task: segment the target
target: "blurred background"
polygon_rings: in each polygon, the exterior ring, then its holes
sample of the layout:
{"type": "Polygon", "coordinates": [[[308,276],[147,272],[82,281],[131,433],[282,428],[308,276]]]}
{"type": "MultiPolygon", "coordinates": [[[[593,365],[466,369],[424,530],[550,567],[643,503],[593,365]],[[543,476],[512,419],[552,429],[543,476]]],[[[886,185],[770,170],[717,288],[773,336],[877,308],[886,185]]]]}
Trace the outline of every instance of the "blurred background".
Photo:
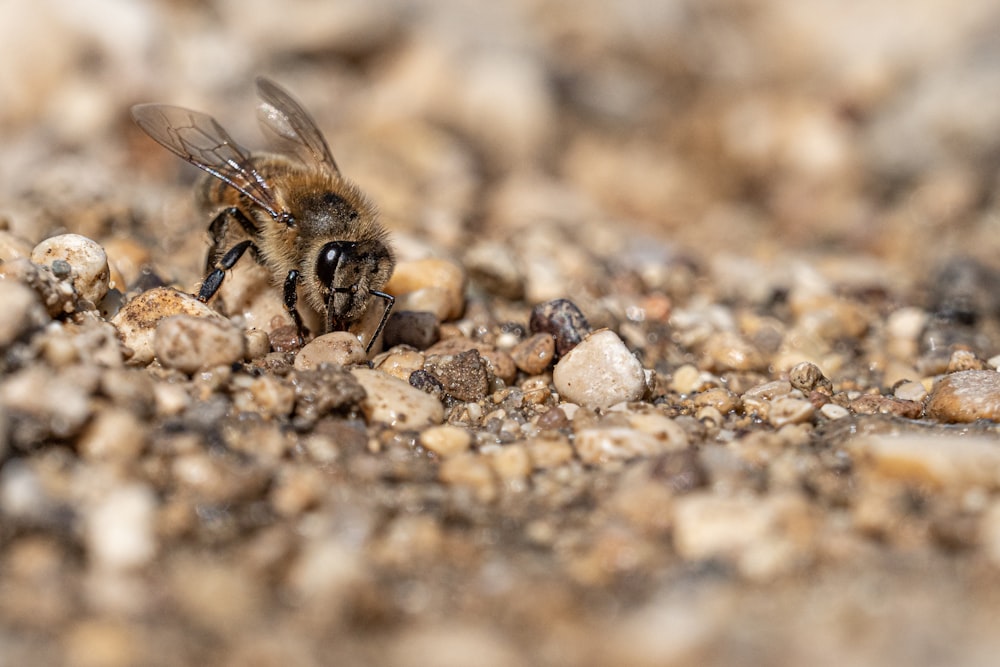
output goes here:
{"type": "Polygon", "coordinates": [[[131,124],[127,108],[140,101],[168,102],[212,113],[248,148],[262,145],[253,110],[252,77],[265,73],[289,88],[316,115],[344,172],[371,194],[405,249],[407,237],[455,250],[472,239],[500,239],[537,247],[536,228],[548,225],[610,259],[646,254],[708,256],[726,252],[769,262],[787,255],[870,257],[889,269],[919,277],[925,264],[959,253],[991,261],[1000,246],[996,191],[1000,153],[1000,6],[994,1],[893,0],[846,4],[832,0],[668,0],[475,2],[466,0],[292,0],[136,1],[0,0],[0,213],[15,231],[33,241],[64,228],[102,238],[124,234],[180,259],[189,245],[195,257],[174,269],[186,280],[200,267],[205,238],[191,233],[191,215],[172,208],[186,206],[195,171],[147,139],[131,124]]]}

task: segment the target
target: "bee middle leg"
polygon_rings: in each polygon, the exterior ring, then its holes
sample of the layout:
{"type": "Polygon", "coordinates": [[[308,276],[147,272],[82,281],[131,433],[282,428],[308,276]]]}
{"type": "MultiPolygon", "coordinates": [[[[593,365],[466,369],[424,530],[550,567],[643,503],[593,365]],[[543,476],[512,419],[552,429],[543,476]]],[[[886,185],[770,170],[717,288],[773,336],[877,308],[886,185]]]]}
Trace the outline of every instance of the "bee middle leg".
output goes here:
{"type": "Polygon", "coordinates": [[[230,222],[234,220],[238,223],[250,238],[257,238],[259,230],[255,223],[247,217],[243,211],[235,206],[231,206],[224,209],[215,216],[209,225],[208,230],[212,240],[212,246],[207,256],[205,272],[212,272],[225,252],[225,241],[230,222]]]}
{"type": "Polygon", "coordinates": [[[292,318],[297,329],[299,346],[302,346],[306,337],[309,332],[305,326],[297,309],[297,284],[300,277],[299,271],[292,269],[287,275],[284,282],[283,290],[284,304],[286,309],[292,318]]]}
{"type": "Polygon", "coordinates": [[[228,250],[219,261],[214,263],[214,267],[204,280],[197,297],[199,301],[206,302],[211,299],[220,287],[225,276],[225,272],[233,268],[246,251],[250,250],[254,255],[259,251],[252,240],[245,240],[237,244],[228,250]]]}

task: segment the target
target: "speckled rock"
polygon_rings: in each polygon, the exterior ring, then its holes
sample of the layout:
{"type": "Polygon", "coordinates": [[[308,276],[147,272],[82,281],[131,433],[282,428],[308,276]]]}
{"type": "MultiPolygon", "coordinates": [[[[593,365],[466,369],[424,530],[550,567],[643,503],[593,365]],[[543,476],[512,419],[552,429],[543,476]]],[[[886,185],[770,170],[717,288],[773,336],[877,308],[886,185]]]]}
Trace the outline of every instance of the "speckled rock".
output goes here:
{"type": "Polygon", "coordinates": [[[537,305],[533,308],[529,322],[529,326],[532,333],[547,333],[553,336],[557,353],[561,356],[565,355],[584,339],[590,331],[590,326],[586,318],[576,305],[567,299],[558,299],[537,305]]]}
{"type": "Polygon", "coordinates": [[[645,375],[641,364],[615,333],[609,330],[602,330],[589,335],[557,363],[553,372],[553,383],[564,400],[590,408],[606,408],[621,402],[639,400],[646,390],[645,375]]]}
{"type": "Polygon", "coordinates": [[[110,272],[106,253],[98,243],[78,234],[64,234],[48,238],[36,245],[32,251],[30,258],[33,263],[52,268],[55,273],[54,263],[63,262],[71,267],[73,285],[78,295],[94,304],[100,302],[108,292],[110,272]]]}
{"type": "Polygon", "coordinates": [[[461,401],[477,401],[485,397],[489,392],[489,367],[476,348],[452,355],[433,354],[427,356],[424,367],[426,371],[438,379],[446,393],[461,401]]]}
{"type": "Polygon", "coordinates": [[[979,419],[1000,420],[1000,372],[987,370],[970,370],[955,373],[945,376],[935,384],[926,405],[926,412],[929,417],[945,422],[971,422],[979,419]]]}
{"type": "Polygon", "coordinates": [[[162,320],[173,315],[187,315],[198,317],[224,319],[210,307],[188,294],[169,288],[155,288],[142,293],[127,303],[111,320],[117,329],[124,343],[133,353],[131,362],[143,364],[148,363],[154,359],[154,339],[157,327],[162,320]]]}
{"type": "Polygon", "coordinates": [[[554,359],[555,353],[555,339],[549,333],[538,333],[517,344],[511,351],[511,356],[514,362],[519,369],[530,375],[536,375],[547,369],[554,359]]]}
{"type": "Polygon", "coordinates": [[[154,353],[162,365],[187,373],[192,373],[218,366],[230,365],[243,359],[246,351],[243,333],[233,323],[221,318],[196,317],[188,315],[174,315],[161,320],[156,328],[153,341],[154,353]]]}
{"type": "Polygon", "coordinates": [[[410,428],[441,423],[443,419],[443,406],[437,399],[388,374],[378,371],[362,368],[354,368],[351,373],[364,389],[367,395],[362,404],[362,408],[368,421],[380,422],[399,428],[410,428]]]}
{"type": "Polygon", "coordinates": [[[349,332],[338,331],[328,333],[317,337],[310,341],[297,353],[294,363],[295,368],[301,370],[314,369],[325,363],[342,366],[361,363],[367,359],[364,347],[355,335],[349,332]]]}

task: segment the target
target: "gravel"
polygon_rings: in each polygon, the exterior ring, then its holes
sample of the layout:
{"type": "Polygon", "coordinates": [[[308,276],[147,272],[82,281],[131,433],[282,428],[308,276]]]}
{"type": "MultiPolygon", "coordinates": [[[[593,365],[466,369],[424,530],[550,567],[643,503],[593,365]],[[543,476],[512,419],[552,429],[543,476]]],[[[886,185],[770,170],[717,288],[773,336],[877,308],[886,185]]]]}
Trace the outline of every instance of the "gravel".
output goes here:
{"type": "MultiPolygon", "coordinates": [[[[996,105],[978,103],[997,87],[996,3],[882,2],[856,7],[768,0],[662,3],[434,3],[308,2],[102,3],[96,14],[43,0],[0,7],[0,418],[0,665],[377,665],[878,665],[991,664],[1000,647],[994,627],[1000,596],[999,297],[996,105]],[[151,141],[127,118],[131,104],[156,100],[209,113],[249,151],[264,147],[253,123],[252,77],[265,73],[295,93],[322,128],[340,171],[378,206],[397,264],[385,291],[397,299],[380,340],[368,345],[385,312],[382,298],[348,331],[328,332],[299,294],[307,335],[300,342],[279,283],[252,258],[274,250],[274,237],[239,260],[208,304],[195,299],[204,278],[209,220],[197,211],[192,169],[151,141]]],[[[261,220],[271,233],[303,241],[303,229],[261,220]]]]}

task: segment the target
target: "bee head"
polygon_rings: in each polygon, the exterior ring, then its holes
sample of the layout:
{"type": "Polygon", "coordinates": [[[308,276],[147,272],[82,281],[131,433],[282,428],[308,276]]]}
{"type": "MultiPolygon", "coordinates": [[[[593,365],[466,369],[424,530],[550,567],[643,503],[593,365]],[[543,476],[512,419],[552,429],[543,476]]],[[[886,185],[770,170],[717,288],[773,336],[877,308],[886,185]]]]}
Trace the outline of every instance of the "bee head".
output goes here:
{"type": "Polygon", "coordinates": [[[326,308],[327,331],[343,330],[363,316],[372,291],[381,289],[388,279],[394,264],[391,253],[382,241],[329,241],[321,247],[316,260],[316,278],[320,283],[326,308]]]}

